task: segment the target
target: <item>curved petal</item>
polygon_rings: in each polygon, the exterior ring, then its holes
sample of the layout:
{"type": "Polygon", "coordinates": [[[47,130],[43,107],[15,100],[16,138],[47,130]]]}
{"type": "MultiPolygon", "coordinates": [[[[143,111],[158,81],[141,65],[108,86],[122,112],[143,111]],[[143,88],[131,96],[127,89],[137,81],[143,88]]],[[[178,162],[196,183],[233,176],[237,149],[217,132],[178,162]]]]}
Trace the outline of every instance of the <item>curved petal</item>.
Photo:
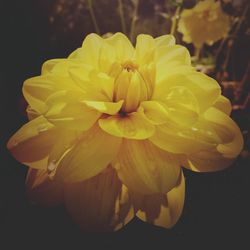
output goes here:
{"type": "Polygon", "coordinates": [[[46,101],[49,97],[57,91],[65,90],[71,90],[77,92],[77,91],[81,93],[81,90],[74,82],[70,77],[62,77],[61,75],[47,74],[35,77],[30,78],[25,81],[23,85],[23,94],[25,98],[31,107],[33,109],[39,113],[42,114],[47,111],[46,101]]]}
{"type": "Polygon", "coordinates": [[[184,127],[170,122],[162,125],[157,126],[156,129],[155,134],[148,139],[160,148],[169,152],[176,153],[191,154],[203,150],[214,148],[221,142],[220,138],[217,134],[213,127],[211,127],[209,123],[201,119],[195,123],[190,126],[186,126],[184,127]]]}
{"type": "Polygon", "coordinates": [[[136,60],[140,66],[141,65],[148,64],[154,60],[155,52],[155,41],[152,36],[144,34],[140,34],[139,36],[138,34],[136,41],[135,56],[136,60]]]}
{"type": "Polygon", "coordinates": [[[178,87],[171,87],[165,95],[165,98],[162,98],[162,104],[167,111],[169,115],[169,119],[178,124],[183,125],[189,126],[196,122],[198,120],[199,108],[199,104],[196,97],[194,95],[190,90],[185,87],[181,86],[176,86],[178,87]]]}
{"type": "Polygon", "coordinates": [[[30,162],[34,162],[42,159],[49,154],[54,142],[58,135],[58,130],[41,115],[22,126],[9,140],[7,144],[8,149],[9,149],[14,157],[19,161],[25,164],[30,162]]]}
{"type": "Polygon", "coordinates": [[[69,55],[68,59],[79,59],[84,61],[85,63],[90,65],[94,67],[94,68],[98,68],[99,64],[99,60],[100,50],[103,44],[104,40],[104,39],[96,34],[92,33],[88,35],[87,35],[83,42],[82,47],[78,49],[69,55]]]}
{"type": "Polygon", "coordinates": [[[174,107],[178,107],[178,104],[181,108],[182,109],[188,109],[193,111],[197,113],[199,112],[199,104],[196,97],[195,96],[189,89],[183,86],[178,86],[174,87],[171,87],[165,97],[164,102],[167,106],[172,108],[174,107]]]}
{"type": "Polygon", "coordinates": [[[109,44],[104,42],[102,45],[102,46],[99,53],[99,61],[98,63],[99,69],[101,72],[105,72],[108,73],[112,70],[112,66],[115,61],[116,61],[116,57],[115,48],[114,48],[109,44]]]}
{"type": "Polygon", "coordinates": [[[113,165],[116,169],[119,177],[126,186],[131,190],[142,194],[163,193],[167,192],[175,186],[179,176],[180,170],[179,161],[175,156],[160,149],[155,146],[150,142],[146,140],[142,141],[132,140],[126,140],[124,139],[122,144],[121,149],[116,159],[114,160],[113,165]]]}
{"type": "Polygon", "coordinates": [[[26,109],[27,116],[29,121],[34,119],[40,116],[40,114],[36,111],[33,109],[28,105],[26,109]]]}
{"type": "Polygon", "coordinates": [[[23,94],[25,98],[31,107],[36,111],[41,114],[44,113],[47,108],[45,102],[48,96],[52,94],[54,90],[53,83],[49,78],[42,76],[36,76],[38,77],[33,77],[25,81],[23,85],[23,94]]]}
{"type": "Polygon", "coordinates": [[[118,179],[115,170],[108,168],[105,171],[92,178],[82,182],[66,184],[64,190],[64,199],[66,207],[73,219],[83,230],[90,231],[112,231],[117,230],[128,223],[134,216],[133,208],[130,202],[127,189],[118,179]]]}
{"type": "Polygon", "coordinates": [[[57,166],[60,161],[65,155],[78,141],[81,136],[82,132],[81,131],[62,129],[59,134],[54,143],[53,147],[52,147],[48,157],[47,169],[48,173],[51,177],[55,174],[57,166]]]}
{"type": "Polygon", "coordinates": [[[224,156],[215,149],[209,149],[211,150],[201,151],[184,157],[182,164],[184,168],[185,167],[193,171],[198,172],[208,172],[219,171],[224,169],[228,167],[233,163],[235,159],[228,158],[222,157],[224,156]]]}
{"type": "Polygon", "coordinates": [[[84,67],[85,65],[82,60],[72,59],[61,58],[59,59],[51,59],[45,62],[42,66],[41,74],[44,75],[52,73],[53,74],[62,77],[62,76],[66,77],[69,76],[69,71],[67,70],[71,67],[84,67]]]}
{"type": "Polygon", "coordinates": [[[161,36],[160,36],[156,38],[155,37],[156,46],[159,47],[166,46],[170,46],[175,44],[175,37],[172,35],[163,35],[161,36]]]}
{"type": "Polygon", "coordinates": [[[216,101],[213,106],[218,109],[225,113],[225,114],[230,115],[230,114],[232,110],[232,106],[230,100],[222,95],[220,95],[218,99],[216,101]]]}
{"type": "Polygon", "coordinates": [[[47,168],[48,164],[48,156],[45,156],[45,157],[39,160],[31,162],[26,163],[26,165],[30,168],[40,170],[45,170],[47,168]]]}
{"type": "Polygon", "coordinates": [[[122,100],[121,100],[117,102],[109,102],[91,101],[81,101],[84,103],[90,108],[94,109],[102,113],[106,114],[113,115],[117,114],[120,110],[122,106],[124,101],[122,100]]]}
{"type": "Polygon", "coordinates": [[[127,60],[131,59],[134,53],[134,48],[129,39],[123,34],[119,32],[117,33],[116,33],[112,36],[104,40],[108,43],[108,44],[112,46],[115,52],[116,56],[116,61],[123,62],[127,61],[127,60]]]}
{"type": "Polygon", "coordinates": [[[208,172],[222,170],[226,168],[231,165],[237,156],[241,151],[243,147],[243,139],[240,131],[236,124],[223,112],[212,107],[205,112],[204,116],[207,121],[211,127],[213,127],[218,136],[220,137],[221,141],[216,148],[205,150],[200,151],[193,154],[187,155],[182,163],[186,167],[194,171],[208,172]]]}
{"type": "MultiPolygon", "coordinates": [[[[46,207],[55,206],[59,205],[63,200],[63,188],[62,183],[53,180],[53,181],[49,178],[46,170],[41,170],[33,169],[29,168],[26,179],[26,183],[27,193],[29,197],[30,200],[34,203],[38,205],[46,207]]],[[[44,165],[46,165],[46,162],[44,162],[44,165]]]]}
{"type": "Polygon", "coordinates": [[[99,119],[99,124],[102,129],[106,132],[113,136],[126,138],[142,140],[148,138],[154,134],[155,128],[145,117],[143,113],[139,112],[135,112],[129,114],[125,116],[124,117],[120,115],[112,116],[109,117],[104,119],[99,119]]]}
{"type": "Polygon", "coordinates": [[[209,77],[202,73],[193,71],[191,67],[190,70],[185,70],[184,72],[180,71],[173,74],[167,75],[159,81],[157,83],[155,87],[155,91],[152,100],[162,100],[164,103],[164,100],[167,96],[172,87],[184,87],[190,91],[198,101],[199,107],[200,112],[202,112],[214,104],[220,95],[221,89],[219,85],[213,78],[209,77]]]}
{"type": "Polygon", "coordinates": [[[101,115],[102,114],[98,111],[94,109],[90,108],[84,103],[79,101],[80,102],[67,102],[66,100],[63,102],[56,102],[48,108],[47,112],[44,115],[48,121],[55,125],[56,126],[69,129],[74,129],[84,131],[90,129],[101,115]]]}
{"type": "Polygon", "coordinates": [[[168,67],[167,67],[163,64],[160,65],[163,67],[159,67],[159,64],[158,67],[155,69],[157,70],[156,74],[156,78],[155,79],[157,85],[169,77],[175,77],[175,76],[180,74],[183,75],[192,73],[197,72],[195,68],[191,66],[187,65],[175,65],[173,68],[171,65],[168,67]]]}
{"type": "Polygon", "coordinates": [[[141,102],[140,107],[138,111],[142,111],[152,124],[159,125],[161,125],[167,123],[176,123],[176,126],[181,125],[190,126],[195,123],[198,119],[198,112],[194,110],[194,108],[189,107],[185,105],[185,101],[188,105],[188,97],[186,94],[186,97],[184,101],[183,101],[179,99],[179,101],[175,103],[167,102],[164,103],[155,101],[147,101],[141,102]]]}
{"type": "Polygon", "coordinates": [[[136,216],[142,220],[148,223],[158,226],[169,228],[173,227],[175,225],[182,213],[185,197],[185,179],[183,173],[181,172],[177,183],[175,187],[165,194],[158,194],[146,195],[142,196],[142,195],[135,194],[129,195],[132,197],[132,201],[134,205],[137,212],[136,216]]]}
{"type": "Polygon", "coordinates": [[[191,66],[191,58],[188,50],[183,46],[179,45],[174,45],[170,46],[168,45],[164,45],[166,46],[161,46],[156,49],[156,61],[157,61],[156,65],[157,73],[159,72],[161,73],[164,67],[165,68],[165,72],[169,67],[171,67],[179,65],[184,65],[191,66]]]}
{"type": "Polygon", "coordinates": [[[70,75],[74,81],[81,89],[84,93],[84,99],[86,100],[97,101],[112,101],[113,97],[114,79],[106,74],[107,73],[98,73],[96,70],[92,69],[87,69],[85,70],[90,72],[83,72],[85,67],[80,67],[76,68],[77,67],[69,69],[70,75]]]}
{"type": "Polygon", "coordinates": [[[243,138],[241,132],[239,128],[233,120],[227,115],[223,112],[215,108],[211,107],[211,108],[207,110],[204,114],[205,119],[210,122],[220,138],[222,139],[222,143],[221,143],[217,146],[217,150],[226,158],[233,158],[237,157],[242,150],[243,148],[243,138]]]}
{"type": "Polygon", "coordinates": [[[47,60],[47,61],[43,63],[41,73],[43,75],[47,74],[52,72],[53,68],[59,63],[62,62],[66,62],[66,59],[59,58],[61,59],[55,59],[47,60]]]}
{"type": "Polygon", "coordinates": [[[139,110],[141,108],[148,120],[149,119],[153,124],[158,125],[166,123],[169,119],[169,114],[162,104],[156,101],[145,101],[141,102],[139,110]]]}
{"type": "Polygon", "coordinates": [[[72,182],[81,181],[92,177],[96,175],[106,168],[109,163],[115,158],[120,147],[121,139],[116,137],[111,136],[102,130],[96,125],[90,130],[85,132],[78,140],[79,140],[75,145],[62,159],[57,168],[55,175],[55,179],[59,179],[68,182],[72,182]]]}

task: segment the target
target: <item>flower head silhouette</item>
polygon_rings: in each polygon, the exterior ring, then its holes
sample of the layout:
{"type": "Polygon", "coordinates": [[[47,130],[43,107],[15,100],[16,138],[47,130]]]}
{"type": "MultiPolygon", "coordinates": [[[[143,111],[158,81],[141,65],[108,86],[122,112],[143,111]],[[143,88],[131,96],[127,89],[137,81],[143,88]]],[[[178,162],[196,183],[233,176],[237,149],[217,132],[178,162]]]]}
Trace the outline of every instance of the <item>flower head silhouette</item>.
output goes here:
{"type": "Polygon", "coordinates": [[[180,217],[184,203],[185,187],[181,166],[196,171],[214,171],[223,169],[229,166],[242,149],[243,140],[240,130],[229,116],[231,109],[230,101],[222,96],[218,83],[210,77],[198,72],[191,66],[189,53],[185,47],[175,44],[174,37],[169,35],[154,38],[148,35],[138,35],[135,48],[124,34],[118,33],[105,39],[93,33],[86,37],[82,46],[65,59],[56,59],[45,62],[40,76],[27,79],[23,86],[23,93],[29,105],[27,111],[30,121],[18,130],[8,142],[8,147],[16,159],[30,167],[27,177],[27,188],[31,199],[42,205],[53,205],[64,203],[72,217],[85,230],[118,230],[136,215],[142,220],[164,227],[172,227],[180,217]]]}

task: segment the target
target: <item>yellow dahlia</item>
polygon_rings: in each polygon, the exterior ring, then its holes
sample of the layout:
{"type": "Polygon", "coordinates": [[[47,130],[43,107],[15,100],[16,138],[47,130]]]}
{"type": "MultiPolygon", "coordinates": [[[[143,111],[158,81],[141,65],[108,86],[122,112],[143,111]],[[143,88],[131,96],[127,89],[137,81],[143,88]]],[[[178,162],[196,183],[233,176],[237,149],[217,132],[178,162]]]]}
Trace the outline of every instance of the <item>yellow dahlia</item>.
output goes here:
{"type": "Polygon", "coordinates": [[[184,9],[181,14],[178,26],[178,31],[183,34],[183,41],[188,43],[192,43],[198,48],[202,47],[202,45],[206,43],[209,45],[211,45],[222,38],[226,36],[230,28],[230,23],[229,16],[225,14],[222,10],[220,5],[220,1],[208,0],[198,2],[192,9],[184,9]]]}
{"type": "Polygon", "coordinates": [[[29,105],[27,111],[30,121],[17,131],[8,142],[8,147],[16,159],[30,167],[27,177],[27,189],[32,200],[44,206],[63,203],[73,218],[85,230],[118,230],[135,216],[150,223],[168,228],[176,223],[182,211],[185,193],[185,185],[181,166],[196,171],[213,171],[220,170],[229,166],[242,149],[242,136],[240,130],[229,116],[231,109],[230,101],[222,96],[218,83],[210,77],[195,71],[190,62],[190,56],[186,48],[175,44],[174,37],[169,35],[154,38],[148,35],[138,35],[135,49],[125,35],[118,33],[105,39],[93,33],[86,37],[82,46],[65,59],[56,59],[45,62],[40,76],[27,79],[23,86],[23,93],[29,105]]]}

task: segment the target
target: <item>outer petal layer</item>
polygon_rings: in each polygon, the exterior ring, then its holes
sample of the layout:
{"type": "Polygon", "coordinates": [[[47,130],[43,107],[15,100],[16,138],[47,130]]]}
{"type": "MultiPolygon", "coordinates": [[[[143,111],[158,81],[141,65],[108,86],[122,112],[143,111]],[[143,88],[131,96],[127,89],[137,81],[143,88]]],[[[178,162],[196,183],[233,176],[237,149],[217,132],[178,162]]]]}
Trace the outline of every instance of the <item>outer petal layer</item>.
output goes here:
{"type": "Polygon", "coordinates": [[[183,209],[185,197],[185,179],[183,173],[180,173],[179,179],[176,185],[172,190],[165,194],[142,195],[134,194],[131,195],[134,206],[135,204],[135,209],[138,210],[136,215],[142,220],[149,223],[166,228],[170,228],[175,225],[181,215],[183,209]]]}
{"type": "Polygon", "coordinates": [[[190,66],[189,70],[186,69],[183,73],[182,71],[178,72],[178,71],[172,74],[168,73],[169,74],[161,74],[166,76],[157,82],[154,94],[152,98],[154,100],[160,100],[164,102],[168,95],[170,91],[172,91],[173,87],[179,87],[177,88],[183,87],[189,90],[198,101],[199,107],[200,112],[202,112],[214,104],[220,95],[221,90],[219,84],[213,79],[203,74],[198,72],[194,72],[190,66]]]}
{"type": "Polygon", "coordinates": [[[98,126],[94,126],[93,128],[82,135],[82,136],[72,149],[66,154],[60,162],[56,172],[55,177],[57,179],[63,180],[67,182],[72,182],[85,180],[92,177],[96,175],[106,168],[109,163],[114,159],[120,147],[121,139],[116,137],[111,136],[105,132],[101,130],[98,126]]]}
{"type": "Polygon", "coordinates": [[[228,115],[230,115],[230,114],[232,110],[232,106],[230,100],[225,97],[221,95],[216,101],[213,106],[219,110],[223,112],[228,115]]]}
{"type": "Polygon", "coordinates": [[[124,139],[118,156],[113,163],[113,165],[116,169],[119,177],[122,181],[129,189],[143,194],[162,193],[168,192],[170,190],[175,186],[179,176],[180,170],[179,163],[175,156],[164,151],[160,149],[155,146],[150,142],[146,140],[142,141],[132,140],[126,140],[124,139]]]}
{"type": "Polygon", "coordinates": [[[200,151],[186,156],[186,158],[183,163],[184,166],[194,171],[199,171],[206,172],[222,170],[232,164],[232,163],[241,151],[243,147],[243,140],[242,135],[238,127],[228,115],[221,111],[213,107],[205,112],[204,116],[209,126],[213,128],[217,135],[221,138],[221,142],[217,146],[216,148],[212,148],[206,151],[202,150],[200,151]]]}
{"type": "Polygon", "coordinates": [[[62,128],[79,130],[84,131],[90,129],[101,115],[101,114],[98,110],[88,107],[88,105],[80,100],[77,100],[80,98],[77,93],[74,95],[70,92],[61,91],[54,94],[47,100],[48,111],[45,114],[46,119],[54,125],[62,128]]]}
{"type": "Polygon", "coordinates": [[[83,230],[90,231],[111,231],[119,229],[130,221],[134,216],[134,212],[130,202],[127,189],[120,181],[117,177],[115,170],[108,168],[105,171],[94,177],[85,181],[71,184],[66,184],[64,190],[65,205],[75,222],[80,225],[83,230]]]}
{"type": "Polygon", "coordinates": [[[218,145],[217,149],[224,157],[229,158],[234,158],[239,155],[239,154],[242,150],[243,146],[243,138],[241,132],[239,128],[231,118],[223,112],[215,108],[212,107],[206,111],[204,115],[206,120],[210,122],[212,122],[211,123],[215,130],[222,140],[222,141],[223,142],[218,145]]]}
{"type": "Polygon", "coordinates": [[[97,68],[99,65],[99,58],[100,50],[103,44],[103,41],[104,39],[97,35],[92,33],[87,36],[86,37],[83,42],[82,47],[78,49],[71,54],[70,53],[69,59],[78,59],[83,60],[87,63],[95,68],[97,68]]]}
{"type": "Polygon", "coordinates": [[[197,152],[197,153],[189,155],[184,157],[183,162],[182,161],[183,166],[193,171],[200,172],[210,172],[222,170],[228,167],[232,164],[235,159],[227,158],[223,157],[221,153],[220,153],[215,149],[209,149],[211,150],[197,152]]]}
{"type": "Polygon", "coordinates": [[[22,126],[10,139],[7,144],[8,148],[16,159],[22,163],[26,164],[30,162],[34,162],[42,159],[48,155],[52,147],[56,137],[58,136],[58,130],[41,115],[22,126]]]}
{"type": "Polygon", "coordinates": [[[221,141],[216,132],[207,122],[201,119],[195,123],[190,127],[184,126],[179,126],[173,123],[168,123],[158,126],[155,133],[149,140],[157,146],[162,149],[173,153],[180,154],[191,154],[203,150],[207,150],[216,147],[221,141]]]}

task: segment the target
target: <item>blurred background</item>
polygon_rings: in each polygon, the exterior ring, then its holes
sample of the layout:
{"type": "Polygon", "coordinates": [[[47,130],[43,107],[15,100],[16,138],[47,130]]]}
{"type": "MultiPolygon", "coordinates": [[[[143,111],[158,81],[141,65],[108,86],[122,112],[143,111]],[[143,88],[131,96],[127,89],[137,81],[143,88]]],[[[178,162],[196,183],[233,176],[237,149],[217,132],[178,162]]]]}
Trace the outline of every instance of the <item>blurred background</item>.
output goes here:
{"type": "Polygon", "coordinates": [[[222,11],[230,18],[227,33],[222,38],[211,43],[204,43],[202,47],[197,49],[193,42],[186,43],[182,33],[178,31],[178,24],[183,10],[194,6],[200,1],[190,0],[85,0],[0,0],[0,91],[1,111],[0,134],[1,145],[0,156],[0,249],[2,245],[11,247],[18,243],[20,247],[53,246],[60,247],[67,246],[73,249],[80,245],[82,249],[119,248],[141,249],[148,247],[155,249],[189,247],[203,249],[210,246],[214,249],[233,245],[239,249],[247,249],[246,245],[249,237],[250,211],[249,201],[250,195],[250,13],[248,0],[220,0],[222,11]],[[82,233],[68,216],[63,207],[44,209],[30,204],[25,194],[25,179],[27,168],[12,158],[5,145],[8,139],[27,119],[25,111],[26,105],[21,89],[24,80],[35,75],[39,75],[42,63],[49,59],[66,57],[75,49],[80,46],[85,36],[92,32],[107,36],[118,31],[126,33],[134,43],[137,34],[146,33],[155,36],[171,33],[175,35],[178,43],[186,46],[192,55],[194,66],[199,70],[215,78],[220,83],[224,95],[231,100],[233,107],[232,117],[241,128],[245,142],[244,150],[233,166],[221,172],[209,173],[195,173],[185,170],[186,184],[186,198],[183,214],[179,221],[173,228],[168,230],[149,225],[135,219],[117,233],[93,234],[82,233]]]}

